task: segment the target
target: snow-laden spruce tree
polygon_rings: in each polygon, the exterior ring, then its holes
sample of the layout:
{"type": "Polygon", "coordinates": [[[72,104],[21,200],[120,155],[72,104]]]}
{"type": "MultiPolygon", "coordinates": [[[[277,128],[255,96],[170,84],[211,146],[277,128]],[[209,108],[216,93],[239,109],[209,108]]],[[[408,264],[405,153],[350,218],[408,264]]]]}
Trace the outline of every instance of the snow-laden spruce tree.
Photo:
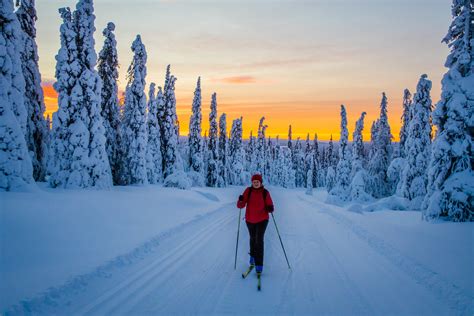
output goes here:
{"type": "Polygon", "coordinates": [[[373,141],[373,153],[368,165],[370,177],[370,190],[372,195],[377,198],[384,197],[392,193],[392,189],[388,180],[387,171],[391,160],[392,150],[391,141],[392,137],[388,121],[387,110],[387,99],[385,93],[383,93],[380,108],[380,116],[377,122],[374,126],[374,133],[375,138],[373,141]]]}
{"type": "Polygon", "coordinates": [[[411,104],[412,106],[411,94],[409,90],[405,88],[404,92],[403,101],[403,113],[401,117],[402,125],[399,134],[400,142],[399,140],[399,145],[400,157],[404,158],[405,156],[405,143],[407,138],[408,130],[408,125],[411,119],[411,104]]]}
{"type": "Polygon", "coordinates": [[[312,184],[313,188],[316,188],[320,186],[319,178],[320,172],[320,166],[321,168],[320,161],[319,146],[317,133],[315,133],[313,141],[312,153],[313,157],[313,163],[312,170],[313,168],[312,179],[312,184]]]}
{"type": "Polygon", "coordinates": [[[293,166],[295,170],[296,187],[306,187],[306,165],[304,149],[301,141],[299,137],[298,137],[295,144],[294,143],[293,158],[293,166]]]}
{"type": "Polygon", "coordinates": [[[226,113],[222,113],[219,119],[219,131],[218,154],[218,160],[219,158],[218,169],[219,173],[218,184],[219,187],[223,187],[227,186],[228,182],[228,168],[227,145],[228,147],[227,140],[227,132],[226,113]]]}
{"type": "Polygon", "coordinates": [[[35,25],[37,18],[34,0],[23,0],[17,1],[20,5],[16,12],[22,31],[22,44],[20,52],[23,75],[25,82],[25,88],[24,101],[27,112],[27,129],[25,137],[33,166],[33,176],[36,181],[44,181],[46,172],[46,163],[48,146],[46,123],[44,117],[45,106],[44,103],[43,91],[41,87],[41,77],[38,65],[38,51],[36,41],[36,29],[35,25]]]}
{"type": "Polygon", "coordinates": [[[102,82],[95,68],[97,57],[94,47],[95,42],[93,36],[95,29],[94,23],[95,19],[92,0],[79,0],[72,15],[68,8],[59,9],[64,22],[61,27],[61,46],[57,56],[56,74],[57,82],[53,85],[58,94],[58,110],[53,118],[52,162],[50,166],[50,183],[52,187],[75,188],[109,188],[112,184],[112,176],[105,146],[106,141],[105,132],[100,106],[102,82]]]}
{"type": "Polygon", "coordinates": [[[192,105],[192,114],[190,118],[189,131],[189,160],[190,170],[195,172],[199,174],[202,172],[203,164],[203,160],[201,146],[201,126],[202,122],[201,105],[201,81],[199,76],[197,82],[196,89],[195,89],[193,102],[192,105]]]}
{"type": "Polygon", "coordinates": [[[326,163],[325,178],[326,188],[329,193],[333,188],[334,188],[336,179],[336,169],[335,171],[336,165],[334,155],[334,148],[332,134],[331,134],[329,143],[326,152],[326,163]]]}
{"type": "Polygon", "coordinates": [[[441,98],[433,112],[433,121],[437,128],[437,132],[431,148],[431,156],[428,171],[428,192],[423,203],[423,217],[427,219],[443,217],[453,221],[474,221],[474,175],[473,142],[474,120],[474,45],[473,2],[468,0],[453,0],[452,11],[453,20],[446,35],[443,40],[451,49],[445,64],[448,69],[442,80],[442,91],[441,98]]]}
{"type": "Polygon", "coordinates": [[[124,156],[126,165],[121,167],[124,173],[123,176],[124,184],[148,184],[147,171],[147,138],[146,109],[147,103],[145,91],[145,80],[147,72],[146,65],[147,59],[147,55],[145,47],[141,40],[140,35],[137,35],[131,46],[133,54],[133,58],[127,72],[127,82],[125,100],[124,116],[122,126],[122,146],[121,151],[124,156]]]}
{"type": "Polygon", "coordinates": [[[161,134],[162,144],[161,151],[162,149],[163,169],[163,176],[165,179],[176,171],[176,165],[178,150],[178,137],[176,124],[177,122],[176,106],[175,85],[176,78],[170,74],[170,65],[168,65],[166,75],[164,89],[163,107],[158,106],[159,114],[161,112],[161,119],[162,129],[161,134]]]}
{"type": "Polygon", "coordinates": [[[362,112],[360,118],[356,122],[355,129],[353,133],[352,157],[352,175],[355,175],[356,172],[363,169],[365,165],[363,136],[362,132],[364,128],[364,120],[367,112],[362,112]]]}
{"type": "Polygon", "coordinates": [[[33,168],[25,139],[25,135],[27,130],[27,112],[23,98],[25,93],[25,82],[22,71],[21,58],[21,51],[24,49],[22,41],[22,33],[20,25],[16,16],[14,13],[13,2],[9,0],[0,0],[0,191],[20,190],[26,185],[34,183],[33,176],[33,168]]]}
{"type": "Polygon", "coordinates": [[[206,181],[206,185],[214,188],[217,184],[218,178],[218,136],[217,113],[217,106],[216,93],[213,93],[211,102],[209,118],[209,123],[210,127],[209,131],[208,150],[209,150],[208,165],[206,181]]]}
{"type": "Polygon", "coordinates": [[[312,181],[313,177],[313,173],[314,159],[312,155],[308,155],[307,161],[307,165],[306,184],[306,189],[305,193],[308,195],[312,195],[313,187],[313,183],[312,181]]]}
{"type": "Polygon", "coordinates": [[[115,27],[114,23],[109,22],[102,33],[105,38],[103,48],[99,53],[98,64],[98,73],[102,81],[101,98],[101,114],[103,118],[106,140],[106,149],[111,169],[113,181],[116,184],[120,183],[120,143],[121,139],[120,122],[120,112],[118,96],[118,69],[119,65],[117,51],[117,44],[114,33],[115,27]]]}
{"type": "Polygon", "coordinates": [[[296,180],[296,176],[295,171],[292,166],[292,157],[291,150],[288,148],[283,147],[282,150],[283,157],[283,161],[282,164],[283,168],[282,175],[283,173],[282,182],[282,186],[286,188],[295,188],[296,180]]]}
{"type": "Polygon", "coordinates": [[[363,137],[362,132],[364,128],[364,119],[367,112],[362,112],[360,117],[356,123],[355,130],[353,133],[352,161],[351,179],[350,190],[350,194],[351,200],[358,201],[367,201],[371,199],[370,195],[366,192],[368,184],[367,183],[367,173],[365,169],[365,163],[364,150],[363,137]]]}
{"type": "Polygon", "coordinates": [[[427,79],[427,75],[423,74],[417,85],[417,90],[414,96],[411,112],[411,119],[408,126],[407,138],[405,145],[405,152],[406,160],[399,185],[400,195],[410,200],[414,200],[413,207],[418,210],[426,193],[426,189],[428,180],[426,171],[429,163],[431,140],[431,121],[430,123],[432,105],[430,96],[430,92],[432,84],[430,80],[427,79]]]}
{"type": "Polygon", "coordinates": [[[339,145],[339,160],[336,169],[336,181],[335,186],[330,193],[337,196],[344,201],[348,200],[350,193],[349,188],[351,180],[351,162],[350,151],[348,141],[348,137],[349,133],[347,127],[347,115],[346,110],[344,105],[341,105],[341,126],[340,124],[341,130],[339,145]]]}
{"type": "MultiPolygon", "coordinates": [[[[162,167],[161,144],[161,136],[158,121],[158,112],[157,99],[155,95],[155,83],[151,83],[149,89],[149,91],[147,121],[147,134],[148,138],[146,155],[147,167],[147,174],[148,182],[152,184],[156,184],[162,181],[162,167]]],[[[162,95],[161,88],[160,86],[158,94],[162,95]]]]}
{"type": "Polygon", "coordinates": [[[229,183],[233,185],[240,185],[244,184],[246,179],[243,178],[244,168],[244,152],[242,142],[242,117],[234,120],[233,121],[230,134],[229,147],[229,152],[230,176],[229,183]]]}
{"type": "Polygon", "coordinates": [[[264,170],[265,178],[266,183],[271,184],[273,184],[274,164],[274,146],[272,141],[270,137],[268,135],[265,149],[264,170]]]}
{"type": "Polygon", "coordinates": [[[256,152],[255,150],[256,160],[255,162],[256,166],[256,170],[253,171],[260,174],[261,174],[265,183],[267,180],[264,169],[265,163],[265,131],[268,125],[264,125],[264,123],[265,117],[261,117],[259,122],[257,139],[256,146],[256,152]]]}

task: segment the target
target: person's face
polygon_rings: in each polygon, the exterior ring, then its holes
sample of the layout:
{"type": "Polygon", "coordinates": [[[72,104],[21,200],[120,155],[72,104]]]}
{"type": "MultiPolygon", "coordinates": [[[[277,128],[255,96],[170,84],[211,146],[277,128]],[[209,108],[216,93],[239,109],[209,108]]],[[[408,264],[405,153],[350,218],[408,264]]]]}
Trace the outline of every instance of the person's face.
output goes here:
{"type": "Polygon", "coordinates": [[[257,189],[260,188],[261,184],[262,183],[258,180],[253,180],[252,182],[252,186],[257,189]]]}

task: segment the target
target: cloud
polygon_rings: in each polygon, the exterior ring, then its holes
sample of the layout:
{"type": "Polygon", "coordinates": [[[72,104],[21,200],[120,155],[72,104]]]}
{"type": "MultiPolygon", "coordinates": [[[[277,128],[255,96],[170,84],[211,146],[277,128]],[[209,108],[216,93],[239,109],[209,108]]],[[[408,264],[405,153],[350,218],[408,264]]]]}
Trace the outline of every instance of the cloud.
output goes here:
{"type": "Polygon", "coordinates": [[[255,77],[251,76],[230,76],[232,77],[228,77],[213,79],[211,79],[211,81],[216,82],[220,82],[230,84],[245,84],[256,83],[257,81],[257,79],[255,77]]]}

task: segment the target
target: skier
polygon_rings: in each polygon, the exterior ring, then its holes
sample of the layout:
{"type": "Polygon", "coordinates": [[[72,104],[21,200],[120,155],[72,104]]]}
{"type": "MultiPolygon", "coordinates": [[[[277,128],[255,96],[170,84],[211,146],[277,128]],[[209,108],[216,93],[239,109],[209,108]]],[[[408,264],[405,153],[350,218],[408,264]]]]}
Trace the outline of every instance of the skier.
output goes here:
{"type": "Polygon", "coordinates": [[[255,266],[256,271],[258,276],[260,276],[263,270],[264,246],[264,235],[269,219],[269,213],[274,212],[274,206],[269,191],[262,186],[262,176],[259,174],[254,174],[251,179],[252,185],[246,188],[243,194],[239,196],[239,200],[237,202],[237,207],[242,208],[246,206],[246,211],[245,218],[249,233],[250,239],[250,258],[249,262],[250,266],[248,273],[255,266]]]}

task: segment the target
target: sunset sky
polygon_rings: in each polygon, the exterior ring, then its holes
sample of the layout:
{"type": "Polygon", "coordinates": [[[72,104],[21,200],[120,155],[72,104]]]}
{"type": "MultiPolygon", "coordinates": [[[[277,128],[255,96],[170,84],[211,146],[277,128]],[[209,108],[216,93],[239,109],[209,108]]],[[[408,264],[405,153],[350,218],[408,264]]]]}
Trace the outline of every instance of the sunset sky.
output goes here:
{"type": "MultiPolygon", "coordinates": [[[[198,75],[202,77],[203,109],[203,133],[208,127],[208,117],[211,93],[217,92],[218,114],[226,112],[229,131],[233,119],[243,116],[244,138],[248,137],[250,130],[256,131],[259,118],[264,115],[268,124],[267,135],[287,138],[288,125],[292,123],[293,137],[305,138],[308,131],[312,137],[316,131],[321,140],[328,140],[331,133],[336,141],[339,137],[340,104],[346,105],[351,138],[356,120],[362,111],[367,111],[365,140],[369,140],[370,124],[378,116],[381,92],[386,91],[389,103],[389,119],[394,137],[398,140],[403,89],[408,87],[413,95],[419,76],[425,72],[433,83],[432,94],[433,104],[440,98],[440,81],[445,71],[444,64],[449,49],[441,41],[447,31],[450,21],[450,0],[374,0],[370,1],[342,0],[323,1],[313,0],[259,0],[249,1],[221,0],[207,1],[185,0],[95,0],[96,30],[95,36],[97,53],[103,45],[102,31],[109,21],[115,22],[120,64],[120,89],[125,90],[125,74],[132,57],[130,46],[136,35],[140,34],[148,52],[146,83],[163,84],[166,65],[171,64],[172,73],[178,78],[176,85],[177,111],[181,126],[181,135],[187,135],[193,94],[198,75]]],[[[59,29],[61,21],[57,9],[64,6],[75,7],[76,0],[37,0],[37,42],[48,113],[54,112],[57,107],[51,85],[54,81],[55,56],[59,48],[59,29]]]]}

